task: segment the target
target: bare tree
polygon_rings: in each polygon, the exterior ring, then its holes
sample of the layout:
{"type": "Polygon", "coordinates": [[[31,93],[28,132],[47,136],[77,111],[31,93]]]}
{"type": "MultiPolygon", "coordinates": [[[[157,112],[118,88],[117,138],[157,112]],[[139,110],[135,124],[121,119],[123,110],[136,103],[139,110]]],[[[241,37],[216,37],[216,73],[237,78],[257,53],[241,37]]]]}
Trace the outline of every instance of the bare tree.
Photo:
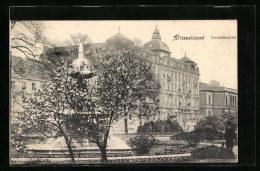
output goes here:
{"type": "Polygon", "coordinates": [[[45,57],[47,61],[49,61],[56,66],[62,66],[64,62],[70,63],[75,59],[78,57],[79,45],[79,43],[86,44],[88,44],[92,42],[88,36],[81,33],[75,33],[70,35],[70,39],[69,39],[64,42],[64,46],[62,47],[52,46],[54,47],[45,50],[44,55],[44,59],[45,57]]]}
{"type": "MultiPolygon", "coordinates": [[[[53,67],[49,64],[45,62],[40,59],[40,56],[45,45],[51,45],[51,43],[43,36],[42,32],[43,26],[42,22],[36,21],[38,22],[32,21],[18,21],[12,20],[10,26],[10,36],[11,40],[10,43],[10,47],[11,51],[12,51],[19,56],[23,57],[27,60],[33,61],[38,63],[46,67],[50,71],[54,74],[53,67]]],[[[16,67],[13,65],[11,65],[11,67],[16,67]]],[[[17,72],[16,74],[21,74],[17,72]]],[[[16,70],[14,69],[14,71],[18,71],[16,70]]]]}
{"type": "Polygon", "coordinates": [[[136,46],[142,48],[143,46],[143,44],[141,40],[137,38],[134,38],[132,41],[134,42],[134,46],[136,46]]]}

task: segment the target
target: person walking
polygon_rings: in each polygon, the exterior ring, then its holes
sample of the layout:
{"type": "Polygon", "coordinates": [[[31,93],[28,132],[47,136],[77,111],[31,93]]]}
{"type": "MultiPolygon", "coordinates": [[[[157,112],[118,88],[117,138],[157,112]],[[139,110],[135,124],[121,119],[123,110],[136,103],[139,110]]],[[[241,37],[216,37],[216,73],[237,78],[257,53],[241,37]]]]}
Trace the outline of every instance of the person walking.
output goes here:
{"type": "Polygon", "coordinates": [[[234,126],[233,128],[231,122],[227,122],[227,128],[226,128],[224,137],[226,141],[226,147],[229,151],[233,151],[234,144],[234,140],[233,142],[234,138],[236,140],[235,130],[234,126]]]}

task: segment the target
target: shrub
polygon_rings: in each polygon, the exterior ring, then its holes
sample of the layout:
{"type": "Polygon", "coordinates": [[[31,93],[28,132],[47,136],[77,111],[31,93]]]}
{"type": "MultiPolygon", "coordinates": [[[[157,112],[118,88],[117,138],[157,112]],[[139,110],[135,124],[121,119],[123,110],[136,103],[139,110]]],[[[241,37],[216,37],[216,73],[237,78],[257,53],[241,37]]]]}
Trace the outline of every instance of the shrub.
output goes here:
{"type": "Polygon", "coordinates": [[[149,123],[145,123],[144,125],[140,125],[137,130],[137,133],[151,132],[152,132],[152,125],[149,123]]]}
{"type": "Polygon", "coordinates": [[[172,132],[183,132],[183,129],[182,128],[176,120],[172,121],[170,121],[169,124],[172,130],[172,132]]]}
{"type": "Polygon", "coordinates": [[[195,127],[195,130],[201,128],[209,128],[215,131],[217,130],[218,124],[218,118],[215,116],[209,116],[205,117],[206,118],[200,120],[195,127]]]}
{"type": "Polygon", "coordinates": [[[211,140],[222,140],[224,138],[224,134],[217,131],[211,128],[207,127],[205,128],[198,128],[194,130],[194,131],[199,133],[203,135],[204,139],[211,140]]]}
{"type": "Polygon", "coordinates": [[[139,155],[144,154],[148,154],[151,149],[154,145],[156,141],[156,139],[151,135],[147,135],[141,134],[143,135],[136,136],[132,138],[129,139],[127,143],[128,143],[128,144],[133,150],[134,151],[139,155]]]}
{"type": "Polygon", "coordinates": [[[190,132],[183,133],[183,135],[182,135],[184,139],[185,140],[187,141],[190,147],[195,147],[202,141],[203,141],[204,138],[202,133],[196,132],[197,131],[194,131],[190,132]]]}
{"type": "Polygon", "coordinates": [[[230,151],[225,148],[223,148],[212,145],[213,146],[209,146],[200,148],[193,150],[191,154],[193,158],[202,159],[235,159],[235,155],[234,153],[230,151]]]}
{"type": "Polygon", "coordinates": [[[144,123],[144,125],[140,125],[137,130],[138,133],[151,132],[163,133],[166,132],[178,132],[182,131],[182,129],[178,122],[176,121],[167,120],[163,121],[159,120],[155,122],[153,121],[152,121],[144,123]]]}
{"type": "Polygon", "coordinates": [[[139,127],[138,125],[137,132],[138,133],[144,133],[145,132],[145,128],[144,125],[140,125],[139,127]]]}
{"type": "Polygon", "coordinates": [[[160,133],[164,132],[164,125],[162,121],[160,120],[159,120],[155,122],[153,128],[153,132],[160,132],[160,133]]]}
{"type": "Polygon", "coordinates": [[[205,137],[204,135],[205,139],[210,140],[222,140],[224,138],[224,134],[210,129],[206,129],[205,132],[205,137]]]}
{"type": "Polygon", "coordinates": [[[144,124],[145,130],[145,132],[152,132],[152,127],[151,123],[148,122],[144,124]]]}

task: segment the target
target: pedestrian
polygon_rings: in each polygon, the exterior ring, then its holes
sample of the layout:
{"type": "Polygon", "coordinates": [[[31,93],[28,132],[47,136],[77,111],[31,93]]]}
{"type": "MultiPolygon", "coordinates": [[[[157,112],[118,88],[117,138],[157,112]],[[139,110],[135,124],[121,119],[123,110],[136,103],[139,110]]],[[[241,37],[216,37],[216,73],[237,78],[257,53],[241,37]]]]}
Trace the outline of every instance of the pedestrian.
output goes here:
{"type": "Polygon", "coordinates": [[[234,138],[236,141],[235,129],[236,128],[232,127],[232,123],[231,122],[227,122],[227,126],[226,128],[224,137],[226,141],[226,147],[229,151],[233,151],[234,144],[234,140],[233,142],[234,138]]]}

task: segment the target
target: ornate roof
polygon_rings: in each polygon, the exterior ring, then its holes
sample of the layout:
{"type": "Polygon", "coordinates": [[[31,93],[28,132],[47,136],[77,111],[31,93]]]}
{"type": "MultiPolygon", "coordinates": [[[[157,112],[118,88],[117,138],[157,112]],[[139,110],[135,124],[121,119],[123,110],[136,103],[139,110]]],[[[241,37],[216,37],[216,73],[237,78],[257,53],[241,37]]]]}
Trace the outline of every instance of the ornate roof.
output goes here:
{"type": "Polygon", "coordinates": [[[146,50],[153,51],[162,51],[170,53],[170,49],[169,48],[165,43],[161,41],[161,37],[158,28],[157,30],[157,26],[156,29],[154,31],[152,38],[152,40],[148,42],[144,45],[144,49],[146,50]]]}
{"type": "Polygon", "coordinates": [[[180,59],[180,61],[190,63],[194,63],[194,61],[193,61],[187,57],[184,57],[180,59]]]}
{"type": "Polygon", "coordinates": [[[128,41],[129,41],[133,42],[131,40],[119,32],[120,33],[118,33],[115,35],[107,39],[106,41],[109,41],[119,39],[124,39],[128,41]]]}
{"type": "Polygon", "coordinates": [[[204,85],[206,84],[200,84],[200,92],[204,91],[207,92],[205,91],[220,92],[228,92],[236,94],[238,94],[238,91],[234,89],[220,86],[219,87],[213,86],[209,86],[208,84],[204,85]]]}
{"type": "Polygon", "coordinates": [[[186,56],[186,52],[184,57],[180,59],[180,61],[188,63],[194,63],[194,61],[193,61],[186,56]]]}
{"type": "Polygon", "coordinates": [[[169,48],[165,43],[158,39],[154,39],[156,40],[152,40],[148,42],[144,45],[144,49],[146,50],[155,51],[161,51],[170,52],[169,48]]]}

